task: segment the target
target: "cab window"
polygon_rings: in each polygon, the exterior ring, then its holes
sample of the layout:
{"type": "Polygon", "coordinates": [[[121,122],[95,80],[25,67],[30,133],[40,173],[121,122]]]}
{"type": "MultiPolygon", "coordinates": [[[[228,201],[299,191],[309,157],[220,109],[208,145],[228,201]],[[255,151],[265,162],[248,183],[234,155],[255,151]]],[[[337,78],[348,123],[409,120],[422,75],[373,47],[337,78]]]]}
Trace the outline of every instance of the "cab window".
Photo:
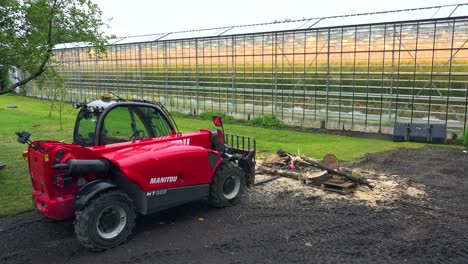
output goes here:
{"type": "Polygon", "coordinates": [[[161,113],[156,108],[144,106],[118,106],[111,110],[106,116],[103,123],[101,134],[101,140],[102,144],[110,144],[135,140],[170,135],[172,131],[172,127],[161,113]]]}
{"type": "Polygon", "coordinates": [[[86,110],[81,110],[78,115],[75,127],[74,135],[73,139],[73,143],[83,146],[90,146],[94,145],[95,133],[96,125],[99,115],[93,112],[93,113],[86,110]]]}
{"type": "Polygon", "coordinates": [[[139,115],[136,112],[136,107],[126,106],[118,106],[110,111],[105,118],[103,125],[102,132],[102,142],[105,144],[109,144],[142,139],[146,138],[150,135],[139,115]]]}
{"type": "Polygon", "coordinates": [[[149,118],[150,124],[153,131],[154,131],[155,137],[166,136],[170,135],[172,133],[173,129],[166,119],[157,109],[146,107],[147,115],[149,118]]]}

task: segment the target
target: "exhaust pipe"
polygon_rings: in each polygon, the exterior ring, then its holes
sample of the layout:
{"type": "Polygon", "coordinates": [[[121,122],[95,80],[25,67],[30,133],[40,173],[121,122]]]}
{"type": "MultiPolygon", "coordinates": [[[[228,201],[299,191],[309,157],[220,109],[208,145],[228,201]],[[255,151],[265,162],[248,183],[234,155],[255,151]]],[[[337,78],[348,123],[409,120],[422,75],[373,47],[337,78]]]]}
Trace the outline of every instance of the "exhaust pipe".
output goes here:
{"type": "Polygon", "coordinates": [[[109,167],[109,163],[107,160],[101,159],[86,160],[82,159],[69,159],[66,163],[56,164],[51,167],[52,169],[57,170],[65,170],[65,175],[79,175],[91,173],[98,173],[107,174],[109,167]]]}

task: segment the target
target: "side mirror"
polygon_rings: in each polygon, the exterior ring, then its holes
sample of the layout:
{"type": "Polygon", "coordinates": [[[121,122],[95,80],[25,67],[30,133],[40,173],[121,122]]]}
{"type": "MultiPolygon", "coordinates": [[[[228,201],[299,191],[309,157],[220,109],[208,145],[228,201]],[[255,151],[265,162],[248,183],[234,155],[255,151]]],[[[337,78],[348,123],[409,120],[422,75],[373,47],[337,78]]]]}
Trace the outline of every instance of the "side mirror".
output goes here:
{"type": "Polygon", "coordinates": [[[222,119],[221,116],[213,116],[213,122],[216,127],[223,127],[222,119]]]}
{"type": "Polygon", "coordinates": [[[44,149],[42,149],[42,148],[31,141],[30,142],[30,138],[31,134],[27,132],[23,131],[24,132],[16,132],[15,134],[18,136],[17,141],[22,144],[29,144],[27,145],[33,148],[33,149],[38,150],[42,153],[44,153],[44,149]]]}
{"type": "Polygon", "coordinates": [[[217,129],[217,134],[220,142],[223,144],[225,143],[224,138],[224,129],[221,116],[213,116],[213,122],[216,127],[220,127],[222,129],[217,129]]]}
{"type": "Polygon", "coordinates": [[[22,132],[16,132],[16,135],[18,135],[17,141],[22,144],[25,144],[29,139],[31,135],[30,133],[24,131],[22,132]]]}

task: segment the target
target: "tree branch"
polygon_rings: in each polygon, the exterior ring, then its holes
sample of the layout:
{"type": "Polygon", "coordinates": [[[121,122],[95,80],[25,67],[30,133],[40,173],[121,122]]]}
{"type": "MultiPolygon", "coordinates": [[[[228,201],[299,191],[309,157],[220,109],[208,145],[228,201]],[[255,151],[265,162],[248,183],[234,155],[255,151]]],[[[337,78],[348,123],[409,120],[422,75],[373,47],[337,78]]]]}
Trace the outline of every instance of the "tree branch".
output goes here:
{"type": "Polygon", "coordinates": [[[32,80],[38,77],[43,73],[45,72],[46,68],[46,66],[51,56],[53,47],[52,44],[52,33],[53,21],[55,9],[59,0],[55,0],[51,8],[50,13],[48,27],[48,34],[46,42],[47,48],[45,57],[42,62],[37,71],[28,77],[20,81],[15,83],[9,87],[0,91],[0,95],[8,93],[12,91],[18,87],[26,84],[32,80]]]}
{"type": "Polygon", "coordinates": [[[15,83],[6,89],[0,91],[0,95],[8,93],[12,91],[18,87],[24,85],[34,79],[41,75],[46,69],[45,68],[45,64],[47,63],[48,59],[45,59],[41,65],[38,71],[26,78],[20,81],[15,83]]]}

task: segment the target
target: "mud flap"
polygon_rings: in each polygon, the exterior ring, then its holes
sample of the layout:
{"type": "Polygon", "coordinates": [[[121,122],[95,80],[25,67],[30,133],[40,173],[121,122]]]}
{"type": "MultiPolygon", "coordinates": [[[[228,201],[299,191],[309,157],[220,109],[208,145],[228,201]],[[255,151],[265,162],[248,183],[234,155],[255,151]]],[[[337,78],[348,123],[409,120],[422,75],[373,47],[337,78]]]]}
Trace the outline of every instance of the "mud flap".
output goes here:
{"type": "Polygon", "coordinates": [[[110,189],[114,189],[118,187],[115,184],[108,180],[96,180],[91,182],[90,182],[82,187],[75,197],[73,201],[73,206],[75,210],[82,210],[91,199],[101,192],[110,189]]]}

